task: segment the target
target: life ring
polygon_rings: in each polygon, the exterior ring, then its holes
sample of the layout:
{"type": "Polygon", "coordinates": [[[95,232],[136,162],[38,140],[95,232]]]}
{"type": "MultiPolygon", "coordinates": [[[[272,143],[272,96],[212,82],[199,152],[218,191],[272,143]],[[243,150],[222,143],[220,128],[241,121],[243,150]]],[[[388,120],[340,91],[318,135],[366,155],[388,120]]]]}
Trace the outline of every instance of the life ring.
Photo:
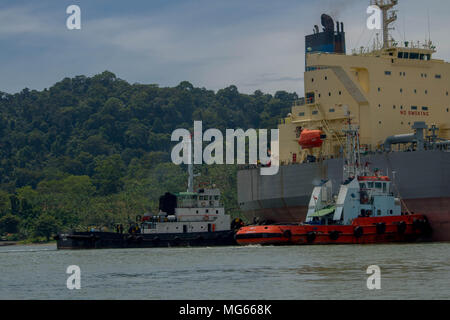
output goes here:
{"type": "Polygon", "coordinates": [[[314,242],[316,238],[316,232],[310,231],[312,232],[308,232],[306,236],[307,242],[310,243],[314,242]]]}
{"type": "Polygon", "coordinates": [[[203,219],[204,221],[208,221],[209,220],[209,216],[207,215],[205,215],[203,219]]]}
{"type": "Polygon", "coordinates": [[[403,234],[406,232],[407,226],[406,222],[404,221],[400,221],[397,226],[397,232],[402,235],[403,234]]]}
{"type": "Polygon", "coordinates": [[[330,231],[329,234],[330,239],[333,240],[337,240],[339,237],[340,232],[336,230],[332,231],[330,231]]]}
{"type": "Polygon", "coordinates": [[[354,230],[354,235],[357,239],[358,238],[362,236],[364,232],[363,227],[359,226],[357,226],[354,230]]]}
{"type": "Polygon", "coordinates": [[[383,222],[381,222],[376,224],[376,228],[377,234],[381,234],[380,235],[385,233],[386,229],[386,224],[383,222]]]}

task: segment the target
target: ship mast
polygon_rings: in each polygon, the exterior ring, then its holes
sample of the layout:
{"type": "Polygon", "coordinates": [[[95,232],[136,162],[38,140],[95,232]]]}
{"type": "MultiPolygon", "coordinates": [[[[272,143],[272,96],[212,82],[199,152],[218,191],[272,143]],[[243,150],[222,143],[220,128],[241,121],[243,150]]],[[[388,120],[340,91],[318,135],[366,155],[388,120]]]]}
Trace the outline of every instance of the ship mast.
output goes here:
{"type": "Polygon", "coordinates": [[[375,5],[379,7],[382,11],[383,25],[383,49],[390,47],[389,30],[394,30],[388,26],[397,20],[396,10],[390,10],[398,4],[398,0],[371,0],[371,5],[375,5]]]}
{"type": "Polygon", "coordinates": [[[348,113],[348,127],[343,129],[343,131],[346,135],[346,141],[347,143],[345,153],[344,163],[343,170],[344,168],[343,176],[344,180],[351,179],[361,175],[365,174],[361,161],[360,146],[359,133],[359,129],[357,126],[353,126],[351,123],[350,113],[348,113]]]}

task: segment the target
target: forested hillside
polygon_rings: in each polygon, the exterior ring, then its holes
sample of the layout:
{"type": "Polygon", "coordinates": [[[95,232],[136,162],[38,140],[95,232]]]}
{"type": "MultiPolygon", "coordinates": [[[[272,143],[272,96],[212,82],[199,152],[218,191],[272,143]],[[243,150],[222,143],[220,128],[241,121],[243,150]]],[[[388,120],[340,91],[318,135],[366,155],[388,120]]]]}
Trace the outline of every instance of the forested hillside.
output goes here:
{"type": "MultiPolygon", "coordinates": [[[[239,93],[234,85],[216,92],[202,88],[195,88],[188,82],[183,82],[173,88],[161,88],[157,85],[130,84],[116,77],[113,73],[106,71],[90,78],[83,76],[65,79],[48,89],[38,91],[25,89],[17,94],[0,93],[0,234],[13,234],[12,238],[23,239],[49,236],[57,230],[102,225],[108,226],[115,222],[127,223],[143,212],[156,210],[158,197],[166,191],[175,192],[185,190],[187,183],[186,167],[173,165],[170,161],[170,152],[175,143],[170,142],[171,132],[177,128],[192,129],[194,120],[202,120],[204,129],[217,128],[225,132],[225,128],[275,128],[277,119],[287,114],[297,95],[281,91],[272,96],[258,91],[251,95],[239,93]]],[[[196,167],[202,174],[196,181],[212,181],[220,187],[225,196],[225,204],[234,214],[238,214],[236,198],[236,167],[228,165],[196,167]]]]}

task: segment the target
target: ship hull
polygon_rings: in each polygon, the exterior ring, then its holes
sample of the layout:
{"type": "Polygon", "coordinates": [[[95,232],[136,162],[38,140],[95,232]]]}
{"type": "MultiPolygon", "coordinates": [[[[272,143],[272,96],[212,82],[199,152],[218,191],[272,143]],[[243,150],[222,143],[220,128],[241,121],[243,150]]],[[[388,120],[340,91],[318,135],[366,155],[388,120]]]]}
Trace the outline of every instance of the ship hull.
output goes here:
{"type": "MultiPolygon", "coordinates": [[[[243,213],[249,222],[288,223],[298,223],[305,220],[309,199],[314,186],[322,179],[332,179],[335,194],[342,179],[342,169],[343,163],[341,159],[332,159],[317,163],[294,164],[281,166],[277,175],[271,176],[261,176],[258,169],[239,170],[238,175],[238,202],[243,213]]],[[[450,241],[450,153],[439,151],[396,152],[388,154],[380,154],[364,157],[362,161],[369,162],[372,168],[378,168],[393,179],[395,184],[394,193],[403,199],[403,211],[423,214],[427,216],[433,229],[433,241],[450,241]]]]}
{"type": "Polygon", "coordinates": [[[280,225],[258,226],[249,226],[241,228],[236,235],[236,240],[239,245],[301,245],[334,244],[374,244],[385,243],[406,242],[427,241],[431,240],[432,231],[424,215],[408,215],[404,216],[376,217],[362,218],[355,219],[351,225],[280,225]]]}
{"type": "Polygon", "coordinates": [[[106,232],[73,232],[66,234],[58,234],[55,238],[57,241],[57,248],[62,250],[77,249],[103,249],[126,248],[146,248],[169,247],[179,247],[212,246],[225,246],[236,245],[234,237],[234,231],[218,231],[216,232],[182,233],[152,234],[125,234],[106,232]]]}

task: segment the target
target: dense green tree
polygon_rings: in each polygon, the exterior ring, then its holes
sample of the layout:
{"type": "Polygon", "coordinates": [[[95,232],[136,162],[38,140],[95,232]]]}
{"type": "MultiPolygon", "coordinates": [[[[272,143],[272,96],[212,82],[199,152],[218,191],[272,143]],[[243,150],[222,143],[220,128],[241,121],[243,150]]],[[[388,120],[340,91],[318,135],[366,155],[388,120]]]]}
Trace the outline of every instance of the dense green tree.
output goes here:
{"type": "Polygon", "coordinates": [[[10,233],[13,234],[18,232],[18,227],[20,222],[19,218],[10,214],[8,214],[0,218],[0,234],[6,233],[10,233]]]}
{"type": "MultiPolygon", "coordinates": [[[[0,92],[0,218],[11,215],[20,220],[19,231],[25,237],[38,233],[45,236],[55,230],[44,232],[44,220],[64,228],[86,228],[94,224],[107,224],[117,221],[125,222],[144,211],[157,210],[159,196],[168,191],[174,192],[186,190],[186,167],[172,164],[170,158],[171,150],[175,143],[171,141],[171,133],[178,128],[193,129],[193,120],[202,120],[204,129],[217,128],[223,132],[228,128],[276,128],[278,118],[286,116],[293,102],[298,98],[296,94],[278,90],[273,96],[257,90],[252,94],[243,94],[233,85],[215,92],[204,88],[197,88],[185,80],[173,88],[164,88],[154,84],[130,84],[110,72],[106,71],[92,77],[80,76],[66,78],[47,89],[40,91],[26,89],[14,94],[0,92]]],[[[222,191],[225,205],[234,216],[239,214],[236,196],[236,166],[197,166],[196,170],[202,173],[198,181],[215,182],[222,191]]]]}
{"type": "Polygon", "coordinates": [[[58,222],[54,217],[47,214],[43,214],[35,221],[34,228],[34,234],[37,236],[42,236],[46,237],[47,241],[49,241],[51,236],[56,233],[57,233],[60,226],[58,222]]]}

